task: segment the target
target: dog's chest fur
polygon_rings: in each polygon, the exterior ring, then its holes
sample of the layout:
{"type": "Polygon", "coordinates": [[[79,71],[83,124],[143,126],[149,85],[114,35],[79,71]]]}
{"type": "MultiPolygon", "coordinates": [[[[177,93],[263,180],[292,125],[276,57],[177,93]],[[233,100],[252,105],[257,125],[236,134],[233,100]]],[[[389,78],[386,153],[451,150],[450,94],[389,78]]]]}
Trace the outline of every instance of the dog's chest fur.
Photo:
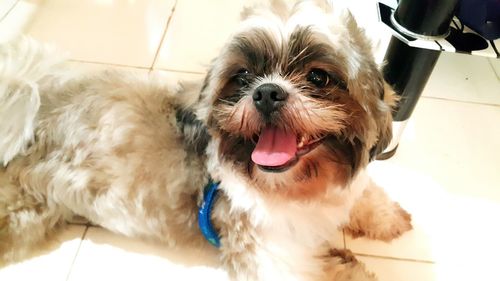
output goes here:
{"type": "MultiPolygon", "coordinates": [[[[327,266],[317,260],[323,257],[331,247],[343,247],[343,245],[335,245],[334,241],[338,241],[339,227],[348,221],[350,210],[356,198],[360,196],[367,184],[367,177],[362,170],[347,187],[332,186],[327,193],[319,200],[304,202],[284,200],[278,196],[272,197],[261,193],[247,186],[244,180],[239,177],[237,172],[227,165],[219,162],[216,154],[211,155],[217,145],[213,139],[208,147],[209,162],[208,167],[210,174],[220,181],[220,188],[224,194],[223,201],[216,204],[213,218],[220,228],[226,228],[222,232],[237,236],[248,237],[251,241],[259,270],[259,280],[310,280],[297,277],[310,276],[311,280],[320,280],[317,274],[325,270],[319,267],[327,266]],[[281,276],[268,276],[274,272],[279,272],[281,276]],[[282,267],[282,271],[271,270],[282,267]],[[245,220],[236,218],[243,215],[245,220]],[[231,216],[237,217],[231,220],[231,216]]],[[[239,239],[232,238],[228,240],[234,241],[239,239]]],[[[239,241],[243,244],[249,241],[239,241]]]]}

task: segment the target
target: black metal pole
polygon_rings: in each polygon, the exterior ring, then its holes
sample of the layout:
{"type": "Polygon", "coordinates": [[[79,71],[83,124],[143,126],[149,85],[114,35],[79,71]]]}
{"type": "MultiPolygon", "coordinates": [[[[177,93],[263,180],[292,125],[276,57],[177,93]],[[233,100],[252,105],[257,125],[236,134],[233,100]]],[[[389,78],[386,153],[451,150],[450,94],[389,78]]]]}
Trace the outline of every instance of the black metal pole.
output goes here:
{"type": "Polygon", "coordinates": [[[385,58],[384,58],[387,63],[383,69],[383,75],[386,80],[400,97],[400,101],[393,115],[394,121],[404,121],[408,119],[413,111],[431,74],[434,67],[441,52],[438,51],[411,47],[392,36],[385,58]]]}
{"type": "MultiPolygon", "coordinates": [[[[376,158],[381,159],[386,159],[391,157],[396,151],[401,134],[419,99],[437,61],[440,51],[417,48],[409,46],[393,36],[391,40],[384,59],[385,63],[383,70],[384,77],[400,97],[400,101],[396,110],[393,114],[394,119],[393,126],[393,139],[384,153],[376,158]]],[[[458,0],[400,0],[398,7],[391,18],[391,22],[399,32],[416,39],[435,40],[447,36],[450,23],[458,0]]]]}

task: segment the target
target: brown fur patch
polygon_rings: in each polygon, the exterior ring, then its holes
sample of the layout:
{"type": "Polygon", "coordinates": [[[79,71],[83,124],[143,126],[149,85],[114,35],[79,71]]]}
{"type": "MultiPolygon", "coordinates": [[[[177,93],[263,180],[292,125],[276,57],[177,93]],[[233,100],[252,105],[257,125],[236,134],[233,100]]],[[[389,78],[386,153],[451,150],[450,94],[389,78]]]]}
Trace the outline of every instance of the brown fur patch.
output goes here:
{"type": "Polygon", "coordinates": [[[286,187],[286,191],[282,193],[285,198],[302,201],[313,200],[322,196],[330,186],[344,187],[350,178],[350,168],[338,163],[336,163],[326,159],[315,159],[315,164],[309,164],[307,160],[302,160],[300,165],[304,167],[298,167],[299,172],[293,173],[297,175],[294,176],[295,182],[286,187]],[[314,168],[309,167],[314,165],[314,168]]]}

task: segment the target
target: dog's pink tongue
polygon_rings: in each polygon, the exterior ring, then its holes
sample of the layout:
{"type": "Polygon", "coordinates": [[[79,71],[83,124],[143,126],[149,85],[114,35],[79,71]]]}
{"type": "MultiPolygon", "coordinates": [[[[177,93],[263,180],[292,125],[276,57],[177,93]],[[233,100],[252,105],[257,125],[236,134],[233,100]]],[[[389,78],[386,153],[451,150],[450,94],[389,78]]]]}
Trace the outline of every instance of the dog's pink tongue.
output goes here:
{"type": "Polygon", "coordinates": [[[266,127],[261,133],[257,144],[251,156],[254,163],[263,166],[277,166],[284,165],[296,155],[297,150],[296,135],[292,133],[289,133],[274,127],[266,127]]]}

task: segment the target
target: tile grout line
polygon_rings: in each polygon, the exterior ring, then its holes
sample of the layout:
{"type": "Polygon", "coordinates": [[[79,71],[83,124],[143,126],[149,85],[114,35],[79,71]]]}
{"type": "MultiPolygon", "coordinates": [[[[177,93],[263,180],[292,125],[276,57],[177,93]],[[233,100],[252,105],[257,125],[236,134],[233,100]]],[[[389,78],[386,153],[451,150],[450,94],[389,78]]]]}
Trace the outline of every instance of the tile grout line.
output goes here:
{"type": "Polygon", "coordinates": [[[410,262],[416,262],[430,264],[435,264],[435,262],[434,261],[424,260],[415,259],[405,258],[392,257],[382,256],[367,254],[357,253],[353,252],[353,253],[355,256],[368,257],[384,259],[389,260],[403,261],[410,262]]]}
{"type": "Polygon", "coordinates": [[[11,13],[13,9],[14,11],[14,9],[20,1],[21,0],[16,0],[16,2],[9,8],[5,14],[1,16],[0,21],[1,23],[10,13],[10,11],[11,13]]]}
{"type": "Polygon", "coordinates": [[[79,242],[78,247],[74,256],[71,262],[71,264],[68,270],[68,272],[66,276],[66,281],[69,281],[71,274],[72,271],[77,258],[82,245],[89,228],[89,225],[86,225],[85,229],[80,239],[80,244],[79,242]]]}
{"type": "MultiPolygon", "coordinates": [[[[81,60],[75,59],[69,59],[68,61],[75,63],[88,64],[92,64],[106,66],[130,68],[142,70],[151,70],[151,68],[150,67],[140,66],[126,65],[122,64],[110,63],[94,61],[81,60]]],[[[183,70],[179,70],[164,68],[158,68],[153,70],[170,72],[174,72],[178,73],[187,74],[206,75],[206,72],[196,71],[183,70]]]]}
{"type": "Polygon", "coordinates": [[[143,70],[147,70],[151,69],[149,67],[141,66],[123,65],[124,64],[109,63],[93,61],[89,61],[74,59],[70,59],[67,61],[78,63],[91,64],[95,64],[100,65],[117,67],[132,68],[143,70]]]}
{"type": "Polygon", "coordinates": [[[491,60],[491,58],[488,58],[488,62],[493,72],[494,72],[497,79],[498,80],[500,81],[500,73],[497,73],[497,72],[491,60]]]}
{"type": "Polygon", "coordinates": [[[156,62],[159,56],[159,54],[163,45],[170,23],[174,15],[178,1],[179,0],[175,0],[174,4],[171,10],[171,12],[167,21],[158,47],[152,62],[151,66],[149,68],[150,73],[154,68],[156,64],[156,62]]]}
{"type": "Polygon", "coordinates": [[[447,101],[465,104],[469,104],[485,106],[498,107],[500,107],[500,105],[498,104],[493,104],[480,102],[468,101],[457,100],[453,99],[437,97],[427,96],[423,96],[420,98],[428,99],[439,100],[443,101],[447,101]]]}
{"type": "Polygon", "coordinates": [[[196,74],[205,75],[206,73],[207,72],[198,71],[182,70],[177,70],[165,68],[157,68],[153,70],[157,70],[171,72],[176,72],[190,74],[196,74]]]}

